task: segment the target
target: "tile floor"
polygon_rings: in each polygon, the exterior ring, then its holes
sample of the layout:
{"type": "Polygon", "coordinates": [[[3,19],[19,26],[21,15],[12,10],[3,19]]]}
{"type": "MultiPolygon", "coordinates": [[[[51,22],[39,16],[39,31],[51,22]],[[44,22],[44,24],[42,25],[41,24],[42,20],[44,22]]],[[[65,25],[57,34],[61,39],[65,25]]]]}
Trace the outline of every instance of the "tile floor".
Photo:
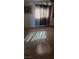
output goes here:
{"type": "Polygon", "coordinates": [[[54,59],[54,28],[52,27],[45,27],[43,28],[38,28],[28,29],[28,30],[24,32],[24,59],[54,59]]]}

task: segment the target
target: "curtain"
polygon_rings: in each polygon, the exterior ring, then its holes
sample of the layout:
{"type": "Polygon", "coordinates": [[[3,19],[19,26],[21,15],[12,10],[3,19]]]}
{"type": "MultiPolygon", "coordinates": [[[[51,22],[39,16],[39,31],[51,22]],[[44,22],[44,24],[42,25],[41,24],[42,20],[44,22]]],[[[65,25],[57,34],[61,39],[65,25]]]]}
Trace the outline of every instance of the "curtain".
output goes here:
{"type": "Polygon", "coordinates": [[[44,8],[45,7],[37,7],[39,6],[35,7],[35,18],[38,19],[48,18],[49,16],[49,8],[48,7],[44,8]]]}
{"type": "Polygon", "coordinates": [[[49,7],[45,6],[36,6],[35,9],[35,19],[36,23],[35,21],[36,26],[45,25],[46,23],[46,21],[49,17],[49,7]]]}

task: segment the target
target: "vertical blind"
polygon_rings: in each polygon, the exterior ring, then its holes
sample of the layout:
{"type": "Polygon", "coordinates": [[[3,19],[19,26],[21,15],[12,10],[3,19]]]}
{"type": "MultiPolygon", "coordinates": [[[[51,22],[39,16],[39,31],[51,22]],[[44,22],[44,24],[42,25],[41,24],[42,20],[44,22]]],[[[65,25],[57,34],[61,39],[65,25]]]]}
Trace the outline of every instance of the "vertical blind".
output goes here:
{"type": "Polygon", "coordinates": [[[48,19],[49,15],[49,7],[44,7],[36,6],[35,9],[35,18],[37,19],[41,19],[45,18],[48,19]]]}

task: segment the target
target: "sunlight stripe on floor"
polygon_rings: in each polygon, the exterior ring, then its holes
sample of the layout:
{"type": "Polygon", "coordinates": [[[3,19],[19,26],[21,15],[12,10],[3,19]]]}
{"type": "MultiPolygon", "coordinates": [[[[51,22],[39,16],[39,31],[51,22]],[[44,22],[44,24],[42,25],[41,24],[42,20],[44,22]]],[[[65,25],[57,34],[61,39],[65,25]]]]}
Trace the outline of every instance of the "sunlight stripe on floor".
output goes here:
{"type": "Polygon", "coordinates": [[[30,36],[26,39],[26,43],[29,42],[35,33],[36,32],[32,32],[28,35],[30,36]]]}
{"type": "Polygon", "coordinates": [[[36,31],[38,32],[33,32],[29,33],[27,37],[25,38],[26,42],[32,41],[30,42],[32,42],[36,40],[39,40],[46,39],[47,35],[46,31],[36,31]]]}
{"type": "Polygon", "coordinates": [[[40,32],[36,32],[36,33],[32,40],[30,41],[34,41],[38,39],[39,34],[38,33],[40,32]]]}
{"type": "Polygon", "coordinates": [[[27,35],[24,40],[25,41],[28,39],[31,34],[31,33],[27,35]]]}

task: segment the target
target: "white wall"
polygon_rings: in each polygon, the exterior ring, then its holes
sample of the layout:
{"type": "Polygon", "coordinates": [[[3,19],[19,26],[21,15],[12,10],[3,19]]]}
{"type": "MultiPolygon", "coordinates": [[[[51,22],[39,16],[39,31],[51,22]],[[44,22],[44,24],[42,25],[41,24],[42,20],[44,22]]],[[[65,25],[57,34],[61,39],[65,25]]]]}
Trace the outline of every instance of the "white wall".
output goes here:
{"type": "Polygon", "coordinates": [[[27,14],[25,14],[24,17],[24,27],[35,27],[35,20],[32,14],[31,15],[27,14]]]}
{"type": "Polygon", "coordinates": [[[34,11],[34,7],[35,9],[34,4],[30,3],[28,4],[32,6],[32,13],[30,14],[24,14],[24,27],[35,27],[35,22],[34,11]]]}

